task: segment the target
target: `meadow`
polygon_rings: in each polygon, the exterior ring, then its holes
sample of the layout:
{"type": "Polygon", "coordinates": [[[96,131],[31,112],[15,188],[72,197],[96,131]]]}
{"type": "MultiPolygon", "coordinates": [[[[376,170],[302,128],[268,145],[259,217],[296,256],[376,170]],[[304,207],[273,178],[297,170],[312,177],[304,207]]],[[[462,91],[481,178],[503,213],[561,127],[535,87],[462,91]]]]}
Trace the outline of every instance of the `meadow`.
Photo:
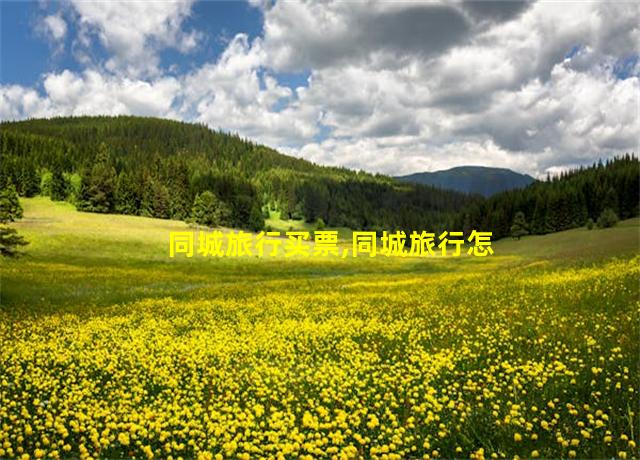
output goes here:
{"type": "Polygon", "coordinates": [[[30,243],[21,259],[1,261],[0,360],[0,457],[36,458],[377,458],[638,458],[640,437],[640,334],[639,329],[640,219],[627,220],[612,229],[571,231],[494,242],[495,256],[450,258],[238,259],[168,257],[168,231],[188,229],[185,223],[147,218],[78,213],[71,205],[35,198],[22,200],[26,217],[15,225],[30,243]]]}

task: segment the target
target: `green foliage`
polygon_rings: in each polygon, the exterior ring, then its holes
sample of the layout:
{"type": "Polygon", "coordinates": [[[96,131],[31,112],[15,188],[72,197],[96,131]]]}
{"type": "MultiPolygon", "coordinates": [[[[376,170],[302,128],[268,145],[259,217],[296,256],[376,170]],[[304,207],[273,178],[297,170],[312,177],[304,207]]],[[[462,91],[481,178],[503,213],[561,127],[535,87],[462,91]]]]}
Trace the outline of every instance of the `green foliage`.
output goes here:
{"type": "Polygon", "coordinates": [[[605,208],[602,212],[598,218],[597,223],[598,228],[608,228],[613,227],[617,223],[619,219],[617,215],[614,210],[610,208],[605,208]]]}
{"type": "Polygon", "coordinates": [[[16,188],[10,181],[0,192],[0,223],[5,223],[12,222],[23,217],[23,210],[20,204],[16,188]]]}
{"type": "MultiPolygon", "coordinates": [[[[10,181],[0,192],[0,224],[7,224],[23,217],[23,210],[20,204],[15,186],[10,181]]],[[[5,225],[0,225],[0,255],[6,257],[13,257],[19,254],[17,251],[19,247],[28,244],[23,237],[18,234],[16,230],[5,225]]]]}
{"type": "Polygon", "coordinates": [[[511,227],[511,236],[515,239],[520,239],[521,237],[529,234],[528,227],[527,222],[526,224],[524,213],[520,211],[516,213],[513,223],[511,227]]]}
{"type": "Polygon", "coordinates": [[[593,229],[595,224],[592,218],[590,218],[587,220],[586,227],[588,230],[592,230],[593,229]]]}
{"type": "Polygon", "coordinates": [[[18,248],[26,245],[29,243],[20,235],[19,235],[15,229],[0,225],[0,255],[4,257],[15,257],[19,255],[18,248]]]}
{"type": "Polygon", "coordinates": [[[204,126],[173,121],[138,117],[78,117],[0,123],[0,185],[10,179],[22,195],[41,193],[50,195],[54,168],[61,168],[63,178],[76,174],[81,177],[77,188],[67,186],[67,196],[83,211],[112,212],[177,219],[189,218],[195,196],[209,190],[227,204],[230,211],[229,226],[258,229],[266,217],[261,211],[264,205],[278,212],[283,220],[300,219],[312,224],[320,217],[328,226],[367,230],[394,229],[440,231],[460,229],[468,233],[473,229],[493,232],[493,239],[509,236],[516,212],[523,212],[531,234],[542,234],[584,226],[589,218],[596,220],[605,208],[610,208],[623,219],[638,215],[640,211],[638,203],[640,170],[637,157],[628,155],[587,168],[566,172],[548,181],[539,181],[523,189],[500,193],[487,199],[433,187],[398,182],[389,177],[317,165],[301,159],[289,157],[236,136],[210,130],[204,126]],[[40,172],[42,184],[37,179],[40,172]]]}
{"type": "Polygon", "coordinates": [[[49,170],[44,170],[42,174],[40,185],[40,190],[43,196],[47,196],[49,197],[51,196],[52,174],[49,170]]]}
{"type": "Polygon", "coordinates": [[[248,228],[253,231],[256,232],[260,231],[264,229],[265,221],[264,216],[261,211],[259,207],[252,205],[248,221],[248,228]]]}
{"type": "Polygon", "coordinates": [[[62,170],[60,166],[55,166],[51,174],[50,192],[50,196],[53,201],[65,201],[69,193],[70,185],[62,170]]]}
{"type": "Polygon", "coordinates": [[[118,176],[116,183],[116,204],[115,209],[117,213],[133,215],[137,214],[140,207],[140,197],[139,190],[131,175],[126,172],[122,171],[118,176]]]}
{"type": "Polygon", "coordinates": [[[523,189],[513,190],[495,195],[487,200],[477,202],[465,207],[455,220],[455,227],[475,228],[493,232],[494,239],[510,235],[511,231],[509,223],[513,221],[517,212],[521,211],[531,223],[529,230],[532,234],[545,234],[584,226],[588,219],[596,220],[607,207],[624,219],[638,215],[640,211],[637,198],[640,194],[640,164],[637,157],[630,155],[625,155],[603,163],[597,163],[592,166],[565,172],[554,178],[535,183],[523,189]]]}
{"type": "Polygon", "coordinates": [[[102,213],[109,213],[115,210],[116,203],[115,199],[116,173],[112,163],[111,157],[107,147],[103,142],[99,147],[95,162],[89,174],[83,177],[81,183],[79,197],[77,205],[78,210],[102,213]]]}
{"type": "Polygon", "coordinates": [[[304,219],[310,223],[321,217],[330,226],[348,226],[361,229],[413,226],[417,228],[446,227],[461,207],[479,198],[429,187],[398,183],[388,177],[339,168],[323,167],[304,160],[286,156],[233,135],[212,131],[204,126],[157,119],[136,117],[78,117],[3,123],[0,135],[0,150],[6,153],[1,166],[14,179],[24,165],[51,171],[57,164],[65,171],[82,175],[77,192],[70,195],[81,211],[112,212],[178,219],[188,218],[196,195],[209,189],[228,205],[231,212],[230,225],[251,229],[260,228],[267,215],[257,215],[265,204],[286,219],[304,219]]]}
{"type": "Polygon", "coordinates": [[[220,226],[229,226],[231,223],[231,219],[232,215],[231,210],[226,203],[217,198],[215,194],[209,191],[206,191],[196,196],[192,210],[192,214],[193,220],[197,223],[211,227],[220,226]]]}
{"type": "Polygon", "coordinates": [[[82,178],[78,173],[64,173],[64,177],[67,183],[68,187],[68,193],[67,200],[72,201],[70,202],[76,203],[79,195],[81,182],[82,178]]]}

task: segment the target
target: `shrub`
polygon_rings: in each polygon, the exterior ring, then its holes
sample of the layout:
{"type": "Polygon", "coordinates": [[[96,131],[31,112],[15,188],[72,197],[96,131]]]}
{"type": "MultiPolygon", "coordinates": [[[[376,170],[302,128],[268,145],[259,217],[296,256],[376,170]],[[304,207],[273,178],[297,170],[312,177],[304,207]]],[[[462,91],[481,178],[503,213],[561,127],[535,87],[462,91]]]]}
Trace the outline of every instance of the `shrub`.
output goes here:
{"type": "Polygon", "coordinates": [[[617,214],[610,208],[605,208],[602,212],[597,221],[598,228],[607,228],[612,227],[619,221],[617,214]]]}

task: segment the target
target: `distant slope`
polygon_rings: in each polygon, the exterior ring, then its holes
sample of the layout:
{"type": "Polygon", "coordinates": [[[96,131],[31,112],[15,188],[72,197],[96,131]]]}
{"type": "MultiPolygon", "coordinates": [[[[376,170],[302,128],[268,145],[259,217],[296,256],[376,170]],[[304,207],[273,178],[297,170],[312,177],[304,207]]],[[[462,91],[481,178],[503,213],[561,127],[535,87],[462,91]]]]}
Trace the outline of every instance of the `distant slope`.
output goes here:
{"type": "Polygon", "coordinates": [[[462,193],[417,184],[401,183],[388,176],[319,165],[282,154],[273,149],[227,133],[211,130],[203,125],[154,118],[127,116],[98,116],[24,120],[17,122],[0,122],[0,187],[9,182],[14,184],[20,196],[31,197],[40,194],[74,203],[82,211],[124,214],[180,220],[196,219],[209,226],[213,218],[216,225],[256,230],[263,229],[265,216],[276,210],[286,220],[303,220],[312,224],[321,219],[327,226],[379,230],[391,228],[431,228],[442,231],[461,209],[480,199],[462,193]],[[206,191],[214,195],[205,202],[195,200],[206,191]]]}
{"type": "Polygon", "coordinates": [[[405,176],[397,177],[398,180],[449,189],[467,193],[479,194],[487,197],[503,191],[524,187],[536,181],[532,176],[521,174],[508,169],[476,166],[463,166],[441,171],[417,173],[405,176]]]}

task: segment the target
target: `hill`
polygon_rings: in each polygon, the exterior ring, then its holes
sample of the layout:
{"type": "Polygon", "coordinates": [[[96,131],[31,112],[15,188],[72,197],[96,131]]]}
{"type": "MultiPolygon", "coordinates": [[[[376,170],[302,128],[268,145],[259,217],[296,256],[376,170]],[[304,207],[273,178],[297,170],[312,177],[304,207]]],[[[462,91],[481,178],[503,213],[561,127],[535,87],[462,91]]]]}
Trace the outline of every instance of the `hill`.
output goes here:
{"type": "MultiPolygon", "coordinates": [[[[522,213],[530,233],[543,234],[584,226],[590,219],[596,222],[605,209],[624,219],[637,216],[640,170],[637,157],[627,155],[565,173],[548,181],[535,181],[527,186],[497,193],[487,198],[433,186],[395,180],[388,176],[319,165],[286,155],[230,134],[213,131],[202,125],[152,118],[121,116],[117,117],[75,117],[0,123],[0,187],[13,183],[21,196],[30,197],[40,194],[58,201],[68,201],[82,211],[131,215],[197,222],[206,225],[249,229],[330,227],[378,231],[391,230],[443,232],[462,230],[467,234],[473,229],[493,232],[494,238],[508,236],[516,215],[522,213]]],[[[463,169],[457,173],[460,181],[466,176],[463,169]]]]}
{"type": "Polygon", "coordinates": [[[494,237],[499,238],[510,235],[515,216],[520,212],[524,220],[526,229],[529,233],[540,235],[562,231],[586,225],[589,221],[597,222],[604,212],[611,212],[623,220],[640,214],[638,199],[640,192],[640,163],[634,155],[627,154],[607,161],[565,172],[546,181],[537,181],[524,188],[506,191],[496,194],[485,200],[471,204],[458,214],[456,225],[466,229],[477,228],[493,232],[494,237]]]}
{"type": "Polygon", "coordinates": [[[234,135],[213,131],[202,125],[160,119],[128,116],[110,117],[103,116],[42,119],[0,123],[0,185],[12,180],[21,196],[47,195],[56,200],[68,200],[84,211],[126,214],[183,220],[205,215],[207,223],[260,230],[274,212],[286,220],[304,220],[312,224],[320,220],[331,226],[364,229],[399,228],[446,228],[458,210],[474,201],[473,197],[432,187],[398,183],[388,176],[376,175],[340,168],[319,166],[308,161],[287,156],[234,135]]]}
{"type": "Polygon", "coordinates": [[[536,181],[529,175],[515,172],[509,169],[477,166],[462,166],[440,171],[416,173],[396,178],[401,181],[433,186],[471,194],[478,194],[487,197],[503,191],[525,187],[536,181]]]}

